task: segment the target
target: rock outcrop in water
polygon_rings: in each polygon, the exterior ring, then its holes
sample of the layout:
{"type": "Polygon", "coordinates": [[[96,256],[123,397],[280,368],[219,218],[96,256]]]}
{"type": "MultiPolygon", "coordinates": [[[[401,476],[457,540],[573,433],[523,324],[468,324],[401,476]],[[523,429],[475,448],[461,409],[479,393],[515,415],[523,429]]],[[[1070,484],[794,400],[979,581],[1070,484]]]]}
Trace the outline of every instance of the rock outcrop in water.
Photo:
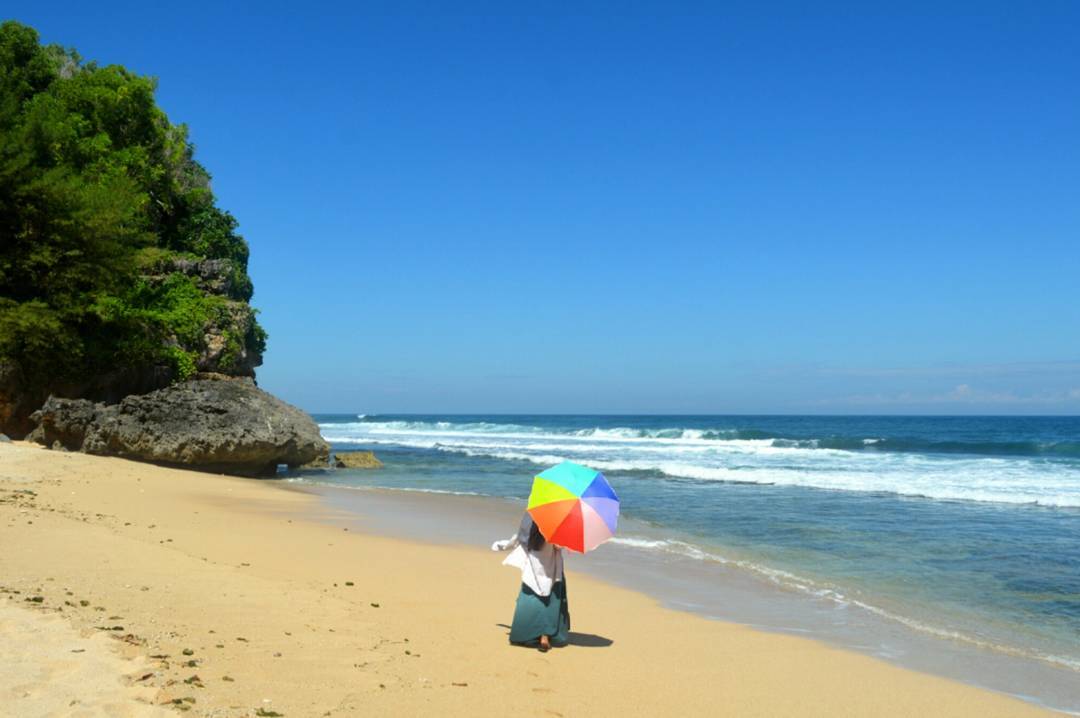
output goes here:
{"type": "Polygon", "coordinates": [[[28,438],[49,447],[127,458],[221,473],[252,476],[273,474],[280,463],[295,467],[328,458],[329,447],[309,415],[257,388],[249,379],[205,380],[184,382],[146,394],[128,396],[117,404],[107,405],[83,399],[50,398],[32,417],[37,425],[28,438]]]}
{"type": "Polygon", "coordinates": [[[377,469],[383,467],[383,463],[376,457],[372,451],[366,450],[359,451],[335,451],[333,459],[333,464],[335,468],[344,468],[377,469]]]}

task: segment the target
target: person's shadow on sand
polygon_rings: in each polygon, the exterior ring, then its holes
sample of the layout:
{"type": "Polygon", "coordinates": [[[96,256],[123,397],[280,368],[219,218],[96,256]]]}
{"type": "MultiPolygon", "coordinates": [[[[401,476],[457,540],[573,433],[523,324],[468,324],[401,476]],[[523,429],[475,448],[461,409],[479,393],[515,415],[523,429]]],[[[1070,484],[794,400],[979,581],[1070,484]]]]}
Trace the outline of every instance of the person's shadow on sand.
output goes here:
{"type": "MultiPolygon", "coordinates": [[[[566,645],[572,646],[587,647],[610,647],[614,642],[613,640],[599,635],[569,631],[566,645]]],[[[510,626],[506,624],[497,623],[496,626],[510,630],[510,626]]]]}

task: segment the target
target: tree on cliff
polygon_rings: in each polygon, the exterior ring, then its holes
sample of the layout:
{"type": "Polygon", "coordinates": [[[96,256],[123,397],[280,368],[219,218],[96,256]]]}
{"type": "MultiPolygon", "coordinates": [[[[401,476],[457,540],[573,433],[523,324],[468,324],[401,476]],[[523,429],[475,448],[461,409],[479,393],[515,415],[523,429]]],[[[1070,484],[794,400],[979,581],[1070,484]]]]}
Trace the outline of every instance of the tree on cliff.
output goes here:
{"type": "Polygon", "coordinates": [[[43,392],[85,383],[86,377],[143,375],[151,368],[168,379],[184,378],[199,370],[248,375],[260,363],[266,337],[248,303],[253,289],[247,274],[248,246],[236,232],[237,220],[217,206],[206,170],[195,160],[185,125],[172,125],[154,100],[156,82],[115,65],[103,67],[82,61],[75,51],[41,44],[35,30],[11,20],[0,25],[0,365],[19,374],[20,381],[43,392]]]}

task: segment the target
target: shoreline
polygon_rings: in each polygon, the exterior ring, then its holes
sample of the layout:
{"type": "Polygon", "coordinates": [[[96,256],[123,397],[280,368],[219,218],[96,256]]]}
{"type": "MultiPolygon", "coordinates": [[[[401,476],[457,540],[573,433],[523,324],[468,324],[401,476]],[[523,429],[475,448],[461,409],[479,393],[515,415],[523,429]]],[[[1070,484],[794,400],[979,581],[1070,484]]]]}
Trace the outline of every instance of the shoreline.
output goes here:
{"type": "MultiPolygon", "coordinates": [[[[1075,671],[1047,660],[928,629],[859,600],[818,593],[802,585],[775,581],[763,567],[748,568],[735,560],[714,560],[711,548],[685,543],[686,552],[653,551],[648,542],[669,543],[670,533],[623,516],[620,533],[649,538],[616,538],[585,557],[570,553],[567,557],[568,569],[647,595],[668,609],[777,634],[803,636],[837,648],[884,660],[892,664],[1001,693],[1068,714],[1080,711],[1080,694],[1075,671]]],[[[517,499],[439,491],[319,482],[313,477],[287,479],[282,488],[318,496],[328,505],[356,518],[337,520],[335,525],[365,526],[379,534],[432,544],[451,543],[476,549],[505,534],[518,522],[521,502],[517,499]]]]}
{"type": "Polygon", "coordinates": [[[879,715],[1022,716],[1054,713],[1008,696],[904,668],[808,639],[761,631],[665,608],[649,596],[595,579],[572,568],[568,583],[575,634],[571,647],[545,654],[509,646],[505,639],[518,579],[487,550],[407,541],[334,524],[358,519],[299,492],[254,481],[18,445],[0,445],[0,587],[18,610],[60,614],[79,631],[113,636],[112,643],[155,667],[140,685],[153,693],[152,703],[188,707],[188,715],[252,716],[259,708],[289,716],[435,712],[451,715],[656,714],[706,715],[721,710],[744,715],[879,715]],[[41,595],[40,604],[15,598],[41,595]]]}

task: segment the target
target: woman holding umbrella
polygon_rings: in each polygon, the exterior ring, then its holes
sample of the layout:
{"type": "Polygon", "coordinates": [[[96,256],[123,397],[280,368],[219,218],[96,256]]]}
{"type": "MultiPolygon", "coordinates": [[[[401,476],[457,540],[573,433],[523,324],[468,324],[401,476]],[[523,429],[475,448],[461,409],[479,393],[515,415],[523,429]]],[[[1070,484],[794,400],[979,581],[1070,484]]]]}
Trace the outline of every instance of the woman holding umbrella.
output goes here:
{"type": "Polygon", "coordinates": [[[492,546],[492,550],[513,550],[502,563],[519,568],[522,580],[510,633],[510,643],[537,646],[542,652],[567,643],[570,625],[562,551],[563,547],[583,553],[594,548],[615,533],[619,510],[618,498],[602,474],[571,462],[564,462],[535,476],[526,513],[515,536],[505,541],[497,541],[492,546]]]}
{"type": "Polygon", "coordinates": [[[570,626],[562,552],[561,548],[547,542],[530,515],[525,513],[518,531],[511,539],[495,542],[491,549],[500,551],[513,550],[503,563],[520,569],[522,582],[516,605],[509,638],[511,643],[536,646],[544,653],[552,647],[566,645],[570,626]]]}

